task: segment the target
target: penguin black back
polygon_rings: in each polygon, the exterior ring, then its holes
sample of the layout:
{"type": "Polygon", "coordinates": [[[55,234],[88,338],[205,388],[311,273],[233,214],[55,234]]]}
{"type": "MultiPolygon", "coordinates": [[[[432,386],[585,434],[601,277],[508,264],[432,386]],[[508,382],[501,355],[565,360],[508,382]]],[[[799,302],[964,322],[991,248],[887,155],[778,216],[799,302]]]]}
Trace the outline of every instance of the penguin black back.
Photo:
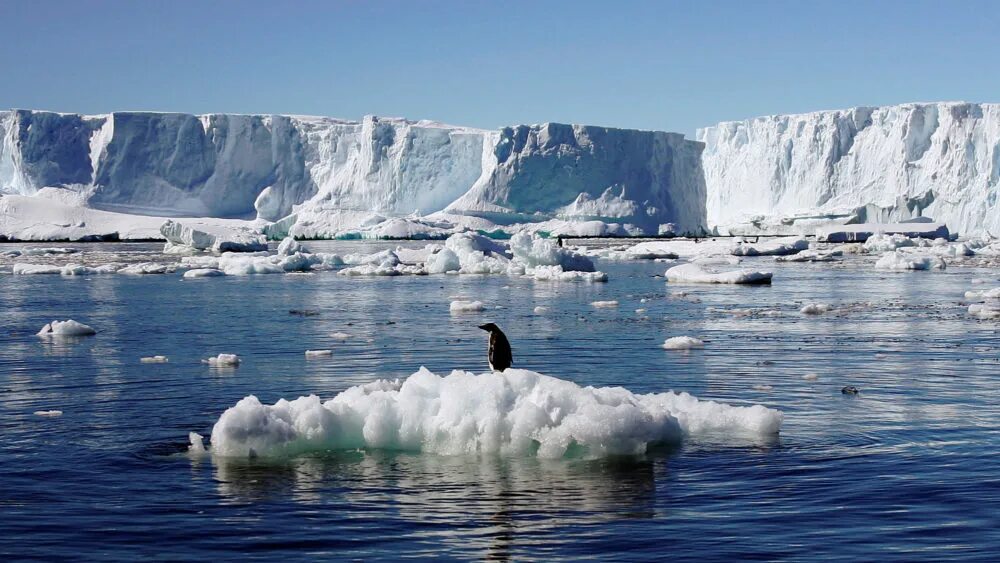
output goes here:
{"type": "Polygon", "coordinates": [[[512,353],[510,344],[504,333],[493,323],[487,323],[478,327],[490,333],[488,358],[490,366],[492,370],[502,372],[511,366],[512,362],[512,353]]]}

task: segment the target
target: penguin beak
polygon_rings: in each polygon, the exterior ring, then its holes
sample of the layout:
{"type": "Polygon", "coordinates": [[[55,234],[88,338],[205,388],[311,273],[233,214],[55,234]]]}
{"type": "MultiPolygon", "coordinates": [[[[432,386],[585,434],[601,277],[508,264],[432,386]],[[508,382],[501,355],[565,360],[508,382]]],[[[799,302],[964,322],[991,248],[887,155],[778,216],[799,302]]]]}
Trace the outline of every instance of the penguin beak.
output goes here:
{"type": "Polygon", "coordinates": [[[490,329],[488,325],[484,324],[485,325],[480,325],[477,327],[485,331],[489,331],[490,329]]]}

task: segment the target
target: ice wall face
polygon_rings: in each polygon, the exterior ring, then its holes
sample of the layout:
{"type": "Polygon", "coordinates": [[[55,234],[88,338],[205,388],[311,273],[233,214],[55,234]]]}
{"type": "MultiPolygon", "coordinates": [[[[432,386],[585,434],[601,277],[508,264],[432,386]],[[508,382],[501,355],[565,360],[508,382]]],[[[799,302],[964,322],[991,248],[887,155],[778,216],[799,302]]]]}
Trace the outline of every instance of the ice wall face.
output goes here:
{"type": "Polygon", "coordinates": [[[518,126],[501,130],[489,154],[484,155],[483,175],[471,190],[447,208],[448,212],[486,217],[499,222],[515,222],[540,214],[573,220],[599,220],[632,224],[651,234],[656,233],[659,223],[675,223],[680,231],[698,231],[705,226],[705,185],[700,162],[701,144],[684,140],[680,134],[549,123],[544,125],[518,126]]]}
{"type": "Polygon", "coordinates": [[[432,214],[446,209],[457,215],[488,216],[500,223],[598,219],[633,225],[653,234],[660,223],[675,223],[684,231],[704,228],[704,183],[700,166],[700,146],[676,134],[553,124],[515,127],[492,131],[369,116],[359,122],[316,117],[213,114],[201,116],[182,114],[129,112],[90,116],[16,110],[0,114],[0,193],[31,195],[46,187],[68,188],[91,208],[142,215],[258,218],[290,224],[309,223],[302,231],[328,237],[342,216],[432,214]]]}
{"type": "Polygon", "coordinates": [[[709,226],[727,226],[747,221],[752,216],[781,217],[829,213],[855,214],[860,221],[893,221],[923,215],[948,224],[952,231],[970,235],[987,231],[1000,235],[1000,209],[997,202],[1000,173],[1000,104],[934,103],[844,110],[758,118],[739,122],[727,122],[698,131],[698,139],[706,144],[703,158],[707,188],[707,213],[709,226]]]}

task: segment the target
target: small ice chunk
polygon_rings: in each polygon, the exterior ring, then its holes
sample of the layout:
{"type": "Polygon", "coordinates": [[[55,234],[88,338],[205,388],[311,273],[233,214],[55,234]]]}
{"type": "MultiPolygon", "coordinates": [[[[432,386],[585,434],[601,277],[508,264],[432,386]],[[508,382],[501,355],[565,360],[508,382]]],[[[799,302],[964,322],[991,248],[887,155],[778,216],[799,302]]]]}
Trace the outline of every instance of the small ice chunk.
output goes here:
{"type": "Polygon", "coordinates": [[[202,360],[202,362],[214,367],[231,366],[238,366],[242,360],[235,354],[220,353],[218,356],[202,360]]]}
{"type": "Polygon", "coordinates": [[[346,340],[352,337],[351,336],[351,335],[347,333],[341,332],[336,332],[330,335],[332,339],[339,340],[346,340]]]}
{"type": "Polygon", "coordinates": [[[190,444],[188,449],[189,453],[202,454],[206,453],[206,449],[204,445],[204,437],[196,432],[189,432],[189,440],[190,444]]]}
{"type": "Polygon", "coordinates": [[[758,384],[751,387],[755,390],[762,391],[768,391],[773,390],[773,386],[765,384],[758,384]]]}
{"type": "Polygon", "coordinates": [[[547,313],[550,309],[549,307],[543,306],[536,306],[533,311],[536,314],[542,314],[547,313]]]}
{"type": "Polygon", "coordinates": [[[40,410],[32,413],[37,416],[48,417],[57,417],[62,415],[64,411],[58,410],[40,410]]]}
{"type": "Polygon", "coordinates": [[[818,315],[827,312],[831,310],[831,306],[829,304],[819,303],[811,303],[807,304],[800,309],[800,313],[807,315],[818,315]]]}
{"type": "Polygon", "coordinates": [[[679,336],[666,339],[663,344],[662,347],[667,350],[686,350],[704,347],[704,343],[702,340],[688,336],[679,336]]]}
{"type": "Polygon", "coordinates": [[[819,378],[818,374],[813,373],[809,373],[802,376],[802,379],[808,381],[817,381],[819,378]]]}
{"type": "Polygon", "coordinates": [[[333,352],[331,351],[333,350],[326,349],[322,350],[305,350],[305,356],[307,359],[314,358],[327,357],[332,356],[333,352]]]}
{"type": "Polygon", "coordinates": [[[292,237],[287,237],[282,240],[277,249],[278,255],[285,256],[290,256],[299,253],[306,253],[305,248],[297,241],[292,237]]]}
{"type": "Polygon", "coordinates": [[[934,269],[945,270],[947,265],[945,261],[939,257],[935,256],[913,254],[897,250],[885,253],[875,264],[875,269],[892,270],[929,270],[934,269]]]}
{"type": "Polygon", "coordinates": [[[140,360],[141,363],[166,363],[169,361],[167,356],[159,355],[154,356],[144,357],[143,356],[140,360]]]}
{"type": "Polygon", "coordinates": [[[606,300],[604,301],[594,301],[590,304],[594,307],[599,308],[612,308],[620,306],[618,300],[606,300]]]}
{"type": "Polygon", "coordinates": [[[641,314],[645,313],[648,310],[644,308],[637,308],[635,311],[636,313],[641,314]]]}
{"type": "Polygon", "coordinates": [[[212,268],[198,268],[186,271],[183,275],[184,278],[197,278],[212,277],[225,276],[224,272],[220,270],[212,268]]]}
{"type": "Polygon", "coordinates": [[[37,334],[39,336],[87,336],[96,334],[96,330],[85,324],[70,319],[65,321],[53,321],[45,325],[37,334]]]}
{"type": "Polygon", "coordinates": [[[473,312],[485,311],[485,305],[480,301],[474,301],[456,300],[451,302],[450,307],[450,312],[454,313],[473,312]]]}

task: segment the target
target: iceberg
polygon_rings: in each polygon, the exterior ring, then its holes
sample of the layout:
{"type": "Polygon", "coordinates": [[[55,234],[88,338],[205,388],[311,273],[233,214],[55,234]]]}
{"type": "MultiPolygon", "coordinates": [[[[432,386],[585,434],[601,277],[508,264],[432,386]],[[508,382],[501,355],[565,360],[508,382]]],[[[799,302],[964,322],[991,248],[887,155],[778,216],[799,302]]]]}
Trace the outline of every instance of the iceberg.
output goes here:
{"type": "Polygon", "coordinates": [[[85,324],[70,319],[65,321],[53,321],[45,325],[36,335],[41,336],[72,337],[81,336],[88,336],[96,334],[96,330],[85,324]]]}
{"type": "MultiPolygon", "coordinates": [[[[212,428],[210,453],[215,456],[282,458],[310,452],[367,448],[413,451],[446,455],[481,455],[530,456],[542,458],[587,457],[640,454],[659,444],[675,444],[688,437],[711,435],[742,439],[776,436],[782,423],[782,412],[757,405],[741,407],[700,400],[685,393],[668,392],[639,395],[620,387],[583,387],[572,382],[521,369],[508,369],[501,373],[475,374],[458,370],[442,377],[422,368],[404,380],[380,380],[350,388],[324,403],[315,394],[265,405],[251,394],[223,413],[212,428]]],[[[201,437],[192,433],[192,451],[204,451],[201,437]]]]}

